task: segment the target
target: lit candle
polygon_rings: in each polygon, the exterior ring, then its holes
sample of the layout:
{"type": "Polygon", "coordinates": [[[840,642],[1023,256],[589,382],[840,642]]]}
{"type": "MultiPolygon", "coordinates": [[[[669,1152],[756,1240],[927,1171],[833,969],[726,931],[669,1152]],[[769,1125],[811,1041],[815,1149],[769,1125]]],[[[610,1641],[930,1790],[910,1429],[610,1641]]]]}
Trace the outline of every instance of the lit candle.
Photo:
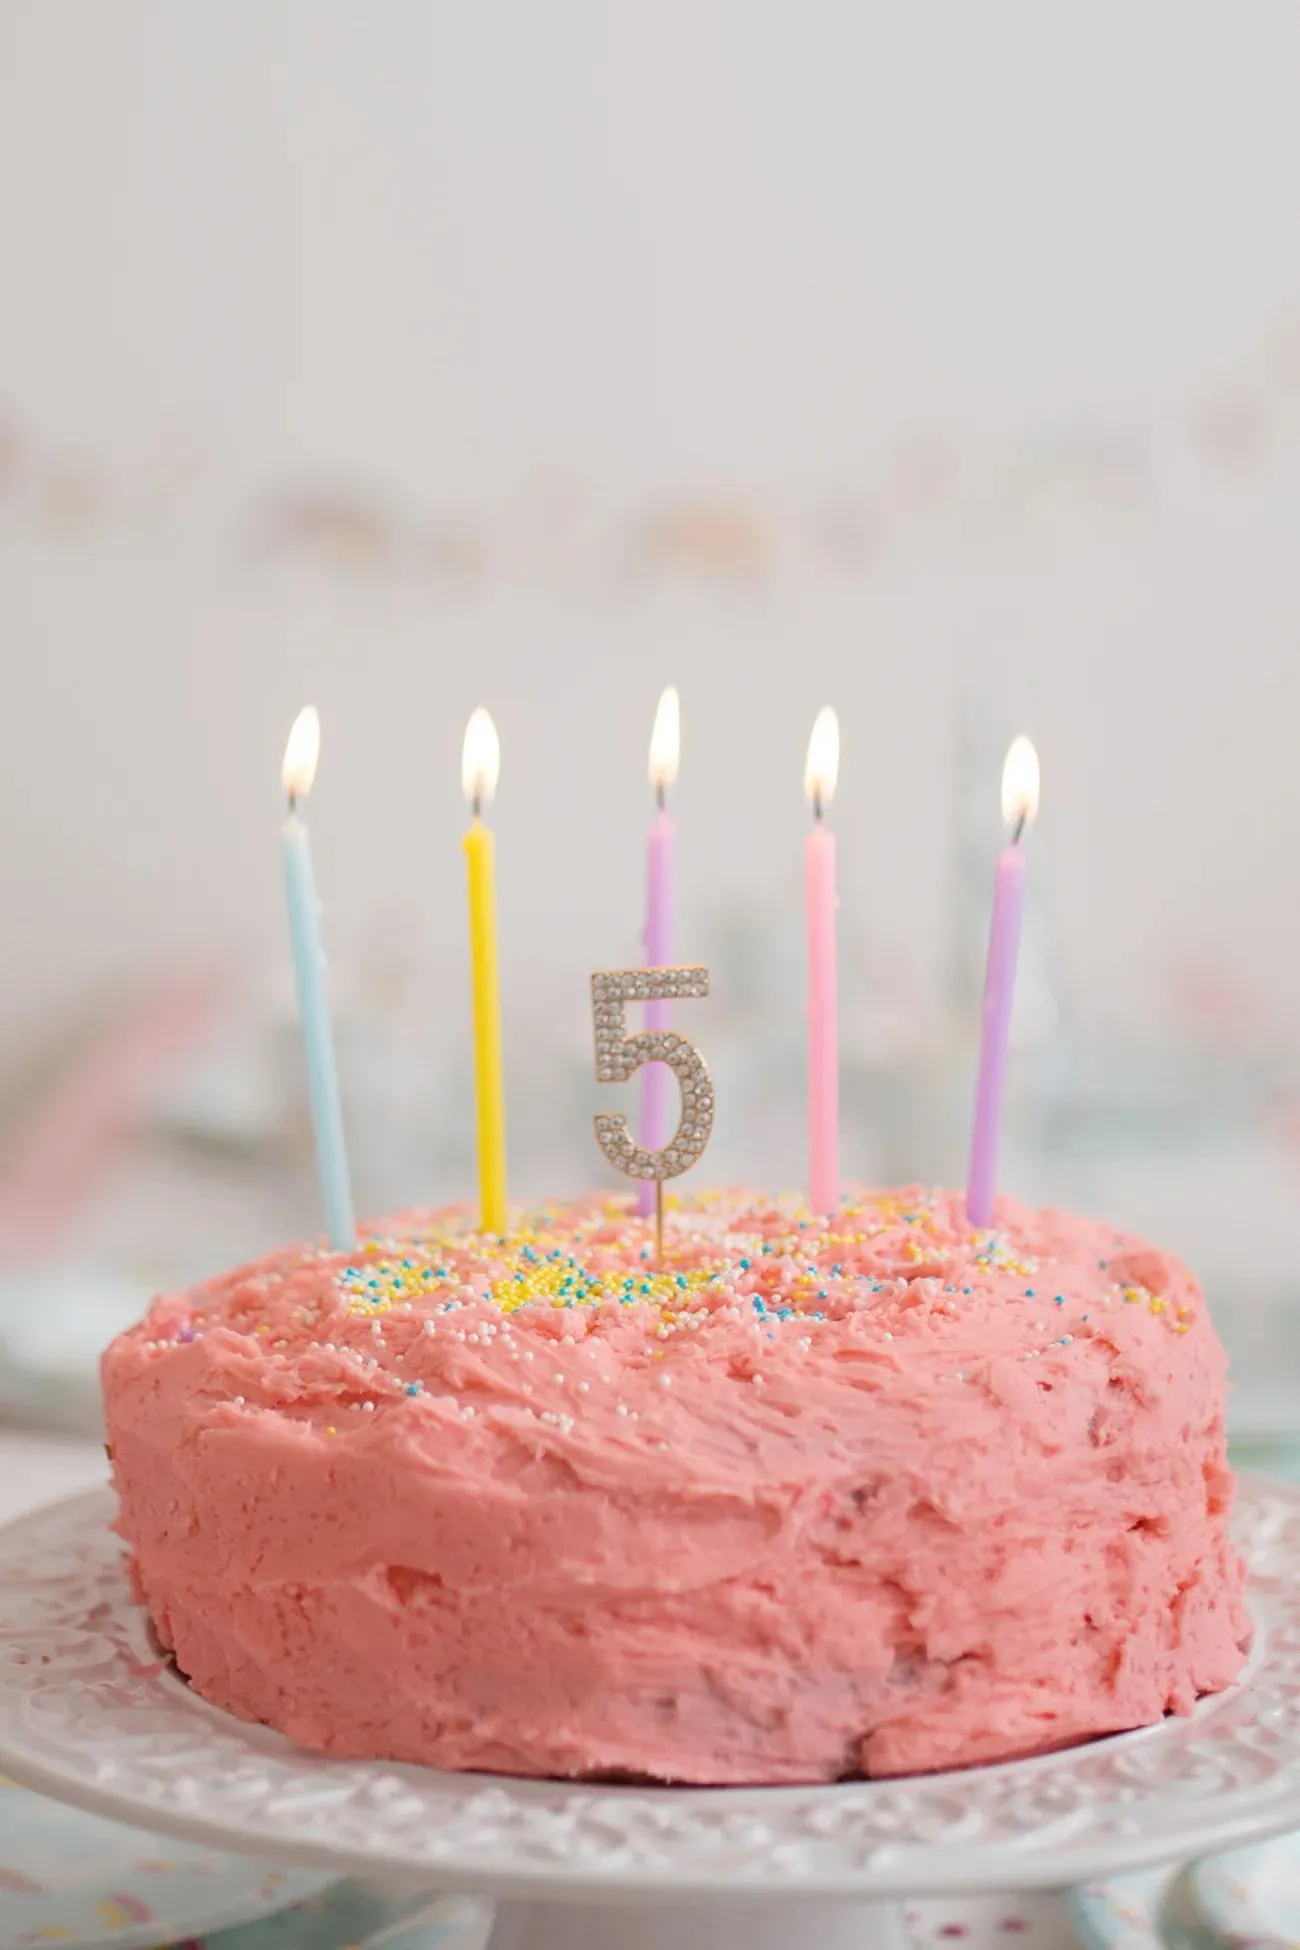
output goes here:
{"type": "Polygon", "coordinates": [[[835,791],[839,762],[839,732],[835,710],[826,706],[819,712],[810,738],[805,771],[805,790],[813,808],[813,824],[805,844],[805,890],[808,978],[808,1085],[810,1202],[815,1211],[828,1215],[836,1209],[839,1192],[838,1135],[838,1043],[836,921],[836,841],[825,822],[825,809],[835,791]]]}
{"type": "Polygon", "coordinates": [[[463,842],[467,860],[473,1004],[481,1229],[501,1234],[506,1230],[506,1185],[505,1132],[493,833],[483,822],[482,811],[495,792],[499,771],[499,741],[489,713],[479,707],[470,717],[463,744],[462,783],[474,817],[463,842]]]}
{"type": "Polygon", "coordinates": [[[288,804],[288,816],[281,831],[283,865],[299,1016],[303,1038],[319,1174],[330,1244],[337,1250],[350,1250],[355,1241],[355,1223],[344,1135],[333,1036],[326,993],[325,964],[320,931],[320,909],[313,872],[308,829],[297,807],[310,791],[319,758],[320,726],[316,708],[307,705],[292,726],[283,761],[282,781],[288,804]]]}
{"type": "Polygon", "coordinates": [[[1039,797],[1039,761],[1029,738],[1018,736],[1009,747],[1002,778],[1002,815],[1010,830],[1009,841],[998,857],[983,1001],[978,1080],[967,1192],[967,1219],[972,1226],[986,1228],[993,1220],[1008,1041],[1013,1005],[1024,891],[1023,835],[1037,812],[1039,797]]]}
{"type": "MultiPolygon", "coordinates": [[[[655,794],[656,814],[650,828],[647,855],[647,899],[643,942],[646,967],[662,967],[672,964],[676,827],[666,808],[666,793],[677,777],[680,745],[680,716],[678,692],[670,685],[661,694],[654,723],[649,756],[649,778],[655,794]]],[[[656,1062],[646,1066],[642,1081],[641,1148],[655,1152],[664,1146],[668,1134],[670,1073],[666,1065],[656,1062]]],[[[647,1031],[666,1030],[669,1020],[669,1003],[658,998],[646,1003],[644,1020],[647,1031]]],[[[638,1192],[639,1209],[644,1217],[655,1210],[655,1186],[643,1181],[638,1192]]]]}

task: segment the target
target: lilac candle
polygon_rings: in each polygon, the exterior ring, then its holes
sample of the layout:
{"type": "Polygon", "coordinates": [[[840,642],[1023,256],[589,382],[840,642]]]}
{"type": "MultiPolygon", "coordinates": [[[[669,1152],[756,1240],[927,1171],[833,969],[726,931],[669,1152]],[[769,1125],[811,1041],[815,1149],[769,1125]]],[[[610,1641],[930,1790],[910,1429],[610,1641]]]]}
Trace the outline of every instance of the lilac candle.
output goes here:
{"type": "Polygon", "coordinates": [[[1039,767],[1036,751],[1029,738],[1016,737],[1008,752],[1002,779],[1002,812],[1010,830],[1009,842],[998,856],[982,1011],[978,1080],[967,1190],[967,1218],[972,1227],[985,1228],[992,1224],[997,1185],[997,1160],[1002,1121],[1005,1078],[1023,908],[1025,863],[1022,842],[1025,830],[1036,814],[1039,796],[1039,767]]]}
{"type": "MultiPolygon", "coordinates": [[[[671,685],[661,694],[650,743],[649,776],[655,795],[656,813],[649,832],[647,856],[646,910],[643,940],[645,966],[664,967],[673,964],[673,928],[676,846],[676,827],[666,808],[666,793],[677,777],[680,742],[680,714],[678,692],[671,685]]],[[[640,1147],[651,1152],[664,1148],[670,1135],[669,1108],[670,1071],[663,1063],[651,1063],[643,1071],[640,1128],[640,1147]]],[[[645,1005],[645,1029],[662,1030],[668,1026],[668,1002],[658,999],[645,1005]]],[[[647,1217],[655,1210],[655,1187],[643,1180],[638,1189],[638,1210],[647,1217]]]]}
{"type": "Polygon", "coordinates": [[[825,823],[825,812],[836,786],[839,763],[839,734],[836,713],[827,706],[819,713],[810,739],[805,772],[805,789],[813,810],[813,825],[806,839],[804,860],[808,991],[808,1104],[810,1205],[815,1212],[828,1215],[836,1210],[839,1192],[838,1130],[839,1055],[838,1050],[836,919],[836,839],[825,823]]]}

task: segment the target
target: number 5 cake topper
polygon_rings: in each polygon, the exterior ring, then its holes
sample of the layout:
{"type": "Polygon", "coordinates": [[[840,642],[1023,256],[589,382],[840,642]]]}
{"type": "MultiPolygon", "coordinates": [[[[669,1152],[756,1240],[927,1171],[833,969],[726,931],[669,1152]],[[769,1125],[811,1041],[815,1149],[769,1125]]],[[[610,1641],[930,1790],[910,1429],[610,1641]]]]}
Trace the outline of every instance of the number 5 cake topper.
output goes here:
{"type": "Polygon", "coordinates": [[[675,1031],[655,1030],[627,1036],[626,1003],[707,997],[710,975],[706,967],[669,967],[595,972],[591,979],[597,1081],[606,1082],[628,1081],[646,1062],[664,1062],[675,1074],[681,1089],[682,1111],[676,1131],[661,1150],[638,1149],[628,1130],[627,1119],[621,1113],[596,1114],[594,1121],[596,1138],[607,1159],[626,1176],[655,1182],[656,1255],[663,1261],[663,1182],[688,1170],[702,1154],[711,1134],[714,1112],[714,1090],[707,1064],[698,1048],[675,1031]]]}

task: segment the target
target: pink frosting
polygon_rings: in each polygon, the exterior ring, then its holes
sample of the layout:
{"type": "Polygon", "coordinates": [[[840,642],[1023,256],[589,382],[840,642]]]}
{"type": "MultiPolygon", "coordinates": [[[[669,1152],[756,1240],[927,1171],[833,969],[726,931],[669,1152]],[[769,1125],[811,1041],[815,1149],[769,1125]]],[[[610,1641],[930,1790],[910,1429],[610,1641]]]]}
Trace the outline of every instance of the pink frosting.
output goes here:
{"type": "Polygon", "coordinates": [[[121,1520],[158,1635],[205,1698],[320,1750],[511,1773],[729,1783],[809,1781],[942,1768],[1035,1751],[1156,1720],[1233,1680],[1250,1633],[1227,1522],[1232,1487],[1223,1449],[1224,1358],[1194,1282],[1178,1262],[1094,1221],[1002,1203],[995,1233],[971,1233],[958,1194],[854,1193],[832,1221],[785,1200],[725,1192],[670,1206],[666,1273],[649,1272],[649,1231],[625,1196],[521,1213],[507,1242],[481,1238],[464,1211],[408,1215],[375,1228],[352,1259],[312,1246],[282,1252],[188,1293],[165,1296],[104,1355],[103,1383],[121,1520]]]}

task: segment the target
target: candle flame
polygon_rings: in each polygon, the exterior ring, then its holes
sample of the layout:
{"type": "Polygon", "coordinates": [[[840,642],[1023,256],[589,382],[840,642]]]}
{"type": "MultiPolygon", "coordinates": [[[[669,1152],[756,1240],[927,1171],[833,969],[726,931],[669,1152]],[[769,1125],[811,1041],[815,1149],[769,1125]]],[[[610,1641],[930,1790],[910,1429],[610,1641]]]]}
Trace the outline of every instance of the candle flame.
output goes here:
{"type": "Polygon", "coordinates": [[[649,779],[656,791],[661,793],[675,783],[678,774],[680,747],[680,707],[677,689],[668,685],[661,694],[655,717],[649,753],[649,779]]]}
{"type": "Polygon", "coordinates": [[[1021,735],[1015,738],[1009,748],[1003,770],[1001,789],[1002,820],[1016,830],[1016,835],[1035,818],[1038,810],[1040,791],[1040,766],[1035,746],[1027,736],[1021,735]]]}
{"type": "Polygon", "coordinates": [[[809,740],[804,779],[805,792],[818,814],[834,795],[838,778],[840,751],[838,719],[834,707],[826,706],[819,711],[809,740]]]}
{"type": "Polygon", "coordinates": [[[469,719],[464,738],[462,761],[462,783],[464,792],[477,814],[492,799],[498,783],[500,764],[499,739],[493,722],[487,710],[478,706],[469,719]]]}
{"type": "Polygon", "coordinates": [[[282,783],[284,791],[291,804],[309,793],[315,777],[320,751],[320,720],[315,706],[307,705],[299,713],[293,724],[286,746],[282,767],[282,783]]]}

